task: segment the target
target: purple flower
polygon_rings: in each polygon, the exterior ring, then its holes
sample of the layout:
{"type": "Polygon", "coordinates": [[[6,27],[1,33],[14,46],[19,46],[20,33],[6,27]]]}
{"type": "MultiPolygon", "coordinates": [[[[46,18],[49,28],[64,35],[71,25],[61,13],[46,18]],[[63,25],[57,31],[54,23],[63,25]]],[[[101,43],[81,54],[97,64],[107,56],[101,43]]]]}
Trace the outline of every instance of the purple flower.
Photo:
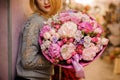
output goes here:
{"type": "Polygon", "coordinates": [[[59,40],[58,39],[56,36],[52,36],[51,39],[52,42],[55,43],[59,40]]]}
{"type": "Polygon", "coordinates": [[[84,43],[84,39],[81,39],[79,42],[79,44],[83,44],[84,43]]]}

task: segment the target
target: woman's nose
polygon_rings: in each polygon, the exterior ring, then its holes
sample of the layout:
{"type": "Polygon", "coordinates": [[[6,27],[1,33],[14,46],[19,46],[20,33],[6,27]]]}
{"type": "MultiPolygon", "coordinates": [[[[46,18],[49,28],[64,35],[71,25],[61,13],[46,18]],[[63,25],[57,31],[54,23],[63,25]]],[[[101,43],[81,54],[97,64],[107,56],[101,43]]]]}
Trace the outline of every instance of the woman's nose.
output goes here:
{"type": "Polygon", "coordinates": [[[45,4],[49,4],[49,0],[45,0],[44,2],[45,4]]]}

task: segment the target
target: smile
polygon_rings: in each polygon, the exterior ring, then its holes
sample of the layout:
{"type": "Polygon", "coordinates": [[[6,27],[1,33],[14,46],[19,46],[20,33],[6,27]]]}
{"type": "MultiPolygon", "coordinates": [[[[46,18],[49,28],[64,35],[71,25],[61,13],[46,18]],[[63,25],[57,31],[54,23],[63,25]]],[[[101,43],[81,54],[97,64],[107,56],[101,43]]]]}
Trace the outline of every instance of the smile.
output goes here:
{"type": "Polygon", "coordinates": [[[51,5],[48,5],[44,6],[46,9],[51,7],[49,6],[51,5]]]}

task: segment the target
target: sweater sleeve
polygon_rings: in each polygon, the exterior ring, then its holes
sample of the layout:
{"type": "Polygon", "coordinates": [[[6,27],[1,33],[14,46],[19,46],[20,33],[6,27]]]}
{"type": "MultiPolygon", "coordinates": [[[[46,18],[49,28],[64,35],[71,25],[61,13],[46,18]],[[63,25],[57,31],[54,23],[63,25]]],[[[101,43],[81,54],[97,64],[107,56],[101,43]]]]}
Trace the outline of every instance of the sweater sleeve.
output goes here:
{"type": "Polygon", "coordinates": [[[47,67],[47,65],[50,65],[50,61],[49,63],[43,56],[41,50],[40,52],[40,47],[38,43],[39,31],[39,24],[31,22],[30,22],[26,24],[23,31],[23,35],[22,46],[22,64],[24,68],[28,68],[29,69],[34,68],[47,67]]]}

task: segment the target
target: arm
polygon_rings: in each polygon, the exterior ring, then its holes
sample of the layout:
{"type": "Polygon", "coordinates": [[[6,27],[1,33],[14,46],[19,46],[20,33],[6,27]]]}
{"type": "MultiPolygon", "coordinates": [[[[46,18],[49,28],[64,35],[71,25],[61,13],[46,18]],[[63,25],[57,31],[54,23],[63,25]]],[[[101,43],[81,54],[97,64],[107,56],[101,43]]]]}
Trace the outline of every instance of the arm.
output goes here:
{"type": "Polygon", "coordinates": [[[27,26],[25,26],[23,34],[22,49],[22,64],[24,68],[29,68],[27,69],[32,68],[37,68],[45,65],[46,64],[50,64],[42,55],[42,53],[40,54],[41,51],[40,50],[38,42],[39,32],[39,25],[36,23],[29,23],[31,24],[27,24],[27,26]]]}

